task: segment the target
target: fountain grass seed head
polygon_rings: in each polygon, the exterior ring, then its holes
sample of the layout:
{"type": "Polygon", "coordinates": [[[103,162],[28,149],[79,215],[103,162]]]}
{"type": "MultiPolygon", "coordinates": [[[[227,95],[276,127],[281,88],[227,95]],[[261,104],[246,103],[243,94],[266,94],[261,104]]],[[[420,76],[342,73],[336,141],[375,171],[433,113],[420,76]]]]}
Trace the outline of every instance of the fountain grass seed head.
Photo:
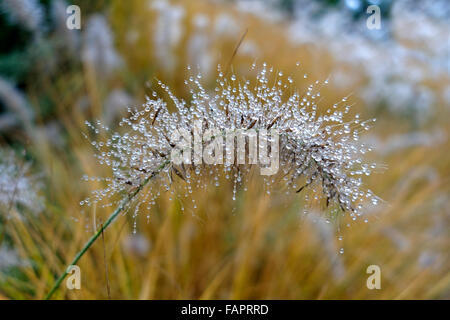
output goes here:
{"type": "MultiPolygon", "coordinates": [[[[130,115],[119,122],[119,129],[115,131],[99,122],[86,124],[97,135],[103,130],[108,138],[91,141],[97,152],[96,157],[99,163],[112,169],[109,177],[85,177],[86,180],[105,181],[106,187],[94,191],[90,197],[82,201],[83,206],[105,201],[107,206],[129,195],[133,190],[140,189],[135,212],[136,216],[145,204],[148,211],[162,192],[171,192],[171,198],[191,198],[192,190],[218,186],[224,178],[233,182],[233,200],[238,190],[244,190],[255,168],[265,168],[266,164],[239,161],[227,144],[226,134],[232,132],[271,132],[265,152],[276,152],[279,169],[275,174],[263,176],[265,192],[281,191],[292,194],[303,194],[305,198],[319,201],[333,212],[347,213],[355,220],[362,215],[364,204],[376,205],[379,199],[372,191],[363,188],[363,177],[371,174],[376,165],[368,163],[363,158],[370,148],[359,141],[361,132],[366,131],[375,120],[361,120],[359,114],[348,120],[350,108],[345,97],[320,115],[318,107],[321,96],[319,89],[329,81],[314,81],[302,94],[296,91],[291,77],[285,78],[281,73],[264,63],[258,72],[254,63],[250,71],[256,73],[254,80],[240,79],[234,74],[228,76],[219,66],[215,90],[209,91],[201,84],[202,74],[193,75],[184,81],[190,92],[188,101],[176,97],[166,85],[157,81],[169,99],[163,99],[155,93],[139,108],[129,108],[130,115]],[[187,148],[193,151],[183,163],[175,162],[173,158],[174,150],[179,147],[179,141],[175,141],[173,133],[180,131],[190,133],[194,139],[188,141],[187,148]],[[200,156],[217,156],[217,151],[225,150],[225,158],[233,160],[216,162],[194,161],[200,148],[200,156]],[[215,132],[215,136],[200,139],[200,147],[195,145],[195,132],[215,132]],[[273,142],[276,133],[276,149],[273,142]]],[[[247,160],[250,156],[250,137],[244,145],[247,160]]],[[[258,136],[258,145],[261,149],[262,139],[258,136]]],[[[196,199],[192,199],[194,209],[196,199]]]]}

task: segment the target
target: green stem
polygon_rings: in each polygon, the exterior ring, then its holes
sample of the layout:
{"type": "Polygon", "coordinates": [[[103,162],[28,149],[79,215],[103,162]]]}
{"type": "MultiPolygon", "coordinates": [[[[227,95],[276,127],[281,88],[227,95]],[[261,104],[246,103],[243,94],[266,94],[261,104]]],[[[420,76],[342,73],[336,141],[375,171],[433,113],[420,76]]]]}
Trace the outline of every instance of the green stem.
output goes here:
{"type": "MultiPolygon", "coordinates": [[[[165,167],[169,162],[169,160],[167,160],[156,170],[133,192],[125,199],[121,203],[116,209],[109,217],[107,220],[101,227],[86,243],[79,253],[75,257],[71,262],[70,265],[75,265],[79,260],[87,251],[102,233],[117,217],[123,210],[128,203],[143,189],[145,185],[165,167]]],[[[45,297],[45,301],[46,300],[50,299],[56,290],[58,289],[62,282],[68,274],[68,268],[66,268],[63,274],[59,277],[50,291],[45,297]]]]}

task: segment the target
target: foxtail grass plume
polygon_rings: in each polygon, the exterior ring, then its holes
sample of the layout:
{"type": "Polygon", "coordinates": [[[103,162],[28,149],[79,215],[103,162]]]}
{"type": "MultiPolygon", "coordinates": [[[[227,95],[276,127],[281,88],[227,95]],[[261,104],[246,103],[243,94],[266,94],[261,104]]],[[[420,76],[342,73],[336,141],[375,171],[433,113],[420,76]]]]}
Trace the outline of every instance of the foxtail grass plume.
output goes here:
{"type": "Polygon", "coordinates": [[[33,111],[22,92],[16,88],[16,86],[7,79],[0,76],[0,100],[9,112],[9,114],[14,116],[17,120],[21,122],[24,127],[28,129],[32,124],[34,117],[33,111]]]}
{"type": "MultiPolygon", "coordinates": [[[[321,97],[320,90],[329,80],[316,81],[300,92],[297,91],[292,79],[264,63],[259,70],[254,63],[249,73],[254,75],[253,81],[245,78],[240,79],[234,74],[229,75],[219,66],[215,89],[211,92],[202,86],[202,74],[192,75],[184,82],[190,93],[188,101],[176,97],[164,83],[158,82],[168,100],[164,99],[154,92],[140,108],[128,108],[129,116],[121,119],[117,132],[98,121],[94,123],[86,122],[90,130],[85,136],[89,139],[91,135],[107,137],[90,141],[95,148],[97,161],[110,169],[111,175],[106,177],[83,177],[88,180],[105,182],[104,189],[95,190],[90,197],[82,201],[82,205],[102,204],[109,206],[127,197],[136,190],[140,190],[135,202],[134,215],[145,211],[149,217],[150,209],[162,192],[169,192],[172,200],[181,200],[183,211],[188,198],[192,201],[191,210],[196,209],[195,190],[227,184],[228,179],[233,187],[232,199],[236,199],[237,192],[247,190],[249,180],[268,164],[239,162],[229,149],[223,136],[230,132],[253,130],[257,133],[270,130],[270,146],[265,150],[271,152],[278,151],[279,170],[274,174],[262,176],[265,193],[285,193],[305,198],[311,202],[318,203],[329,212],[348,214],[355,220],[362,215],[365,204],[374,205],[380,200],[372,191],[363,188],[363,176],[369,176],[376,166],[364,160],[365,154],[372,149],[359,141],[361,133],[367,130],[375,120],[361,120],[359,115],[350,116],[351,107],[345,97],[320,114],[318,108],[321,97]],[[225,150],[224,154],[229,161],[220,161],[213,164],[196,161],[195,130],[206,131],[216,129],[216,150],[225,150]],[[173,133],[181,130],[194,135],[194,152],[184,163],[176,163],[172,157],[180,141],[175,141],[173,133]],[[276,133],[278,145],[274,148],[274,133],[276,133]]],[[[203,139],[200,144],[204,154],[211,151],[211,139],[203,139]]],[[[250,157],[250,146],[245,144],[245,159],[250,157]]],[[[257,145],[261,148],[262,142],[259,137],[257,145]]],[[[190,142],[185,148],[193,148],[190,142]]]]}
{"type": "Polygon", "coordinates": [[[82,44],[81,57],[82,61],[88,64],[100,78],[104,79],[109,77],[113,72],[123,64],[123,60],[114,47],[114,35],[110,27],[106,18],[100,14],[95,14],[89,18],[86,24],[86,29],[83,35],[82,44]]]}
{"type": "Polygon", "coordinates": [[[27,210],[34,214],[38,214],[43,207],[42,199],[38,191],[40,188],[38,177],[30,173],[30,163],[21,161],[12,151],[0,150],[0,214],[5,218],[10,218],[12,210],[17,207],[27,210]]]}
{"type": "Polygon", "coordinates": [[[44,10],[39,1],[37,0],[3,0],[0,4],[0,13],[6,13],[6,14],[12,23],[15,23],[30,31],[38,33],[43,26],[44,16],[44,10]]]}

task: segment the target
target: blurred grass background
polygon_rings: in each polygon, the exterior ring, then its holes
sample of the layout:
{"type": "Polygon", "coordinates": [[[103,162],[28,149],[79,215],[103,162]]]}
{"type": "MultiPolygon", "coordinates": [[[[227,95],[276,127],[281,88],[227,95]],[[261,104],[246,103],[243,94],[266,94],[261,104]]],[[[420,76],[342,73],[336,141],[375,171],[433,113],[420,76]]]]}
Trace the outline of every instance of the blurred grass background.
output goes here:
{"type": "MultiPolygon", "coordinates": [[[[450,299],[450,210],[448,102],[440,98],[433,106],[434,114],[426,121],[419,124],[413,116],[393,114],[388,107],[373,107],[357,95],[368,80],[358,67],[346,71],[355,81],[345,89],[332,82],[322,91],[324,109],[352,92],[351,101],[364,118],[375,116],[378,120],[367,139],[376,143],[371,158],[387,166],[386,170],[368,177],[365,184],[386,201],[370,212],[369,223],[353,222],[337,231],[318,214],[303,215],[303,204],[298,199],[265,195],[256,178],[245,193],[239,192],[237,201],[231,201],[231,187],[224,182],[220,188],[194,193],[198,208],[194,214],[182,213],[179,203],[170,200],[164,193],[153,207],[149,223],[144,214],[138,215],[135,234],[131,215],[120,217],[105,233],[105,247],[99,240],[80,261],[83,289],[70,291],[63,286],[54,297],[62,299],[107,299],[107,294],[103,256],[105,252],[112,299],[450,299]],[[368,290],[366,268],[372,264],[380,265],[382,274],[382,290],[368,290]],[[438,132],[439,139],[433,139],[433,132],[438,132]]],[[[80,203],[99,183],[81,181],[83,176],[109,175],[103,168],[96,164],[92,148],[81,134],[86,131],[85,120],[101,119],[112,126],[126,113],[126,106],[138,106],[155,88],[156,78],[168,84],[178,96],[187,98],[189,93],[185,87],[186,64],[198,64],[209,72],[205,85],[213,89],[216,62],[226,66],[242,34],[248,32],[233,62],[233,72],[245,76],[253,62],[265,62],[291,75],[299,88],[307,87],[312,81],[327,79],[341,63],[326,47],[295,43],[290,40],[287,22],[240,11],[233,3],[224,1],[153,1],[131,0],[91,1],[72,1],[81,7],[83,29],[70,31],[65,28],[64,10],[67,4],[61,1],[40,1],[43,12],[39,22],[49,28],[26,29],[2,16],[0,75],[15,85],[12,94],[22,95],[31,115],[0,129],[2,149],[26,150],[26,158],[44,184],[39,191],[46,208],[37,214],[28,213],[19,206],[1,210],[0,228],[4,244],[11,248],[23,263],[0,268],[0,297],[7,299],[42,299],[54,281],[92,233],[94,225],[106,220],[113,208],[81,207],[80,203]],[[210,23],[219,19],[223,21],[223,27],[210,23]]],[[[430,87],[437,91],[449,86],[449,78],[429,79],[430,87]]],[[[9,115],[12,109],[3,93],[0,115],[9,115]]]]}

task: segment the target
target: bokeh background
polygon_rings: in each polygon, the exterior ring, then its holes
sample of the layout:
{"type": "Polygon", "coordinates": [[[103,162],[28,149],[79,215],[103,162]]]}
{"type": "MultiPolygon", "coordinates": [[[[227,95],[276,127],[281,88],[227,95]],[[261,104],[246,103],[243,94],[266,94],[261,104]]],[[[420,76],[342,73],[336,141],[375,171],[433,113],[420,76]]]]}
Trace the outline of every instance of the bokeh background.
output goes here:
{"type": "Polygon", "coordinates": [[[370,176],[364,183],[385,201],[368,212],[369,222],[349,222],[350,228],[328,223],[323,214],[323,207],[304,215],[304,202],[265,195],[257,180],[231,202],[231,187],[226,183],[196,195],[196,213],[182,212],[179,205],[163,193],[153,207],[150,220],[144,215],[120,217],[104,234],[104,241],[97,241],[79,263],[82,274],[82,290],[68,290],[63,285],[54,296],[60,299],[107,299],[110,285],[110,298],[119,299],[450,299],[450,155],[449,150],[450,72],[450,4],[447,0],[426,1],[396,0],[210,0],[95,0],[0,0],[0,299],[42,299],[57,276],[113,208],[83,207],[79,204],[101,182],[85,182],[81,177],[108,174],[95,160],[93,147],[81,135],[86,131],[85,121],[99,120],[114,128],[129,106],[139,106],[156,87],[156,78],[166,82],[179,97],[187,98],[189,93],[184,85],[187,64],[202,70],[206,87],[213,90],[217,64],[227,65],[240,39],[245,36],[232,62],[233,72],[245,77],[252,63],[265,62],[290,75],[298,88],[306,87],[314,81],[330,78],[330,84],[322,92],[324,109],[348,95],[354,107],[364,118],[377,117],[376,125],[363,138],[375,149],[369,156],[386,168],[370,176]],[[373,263],[381,267],[382,285],[381,290],[368,290],[366,268],[373,263]],[[68,30],[66,7],[76,3],[81,9],[81,30],[68,30]],[[373,3],[381,8],[381,30],[368,30],[366,8],[373,3]]]}

